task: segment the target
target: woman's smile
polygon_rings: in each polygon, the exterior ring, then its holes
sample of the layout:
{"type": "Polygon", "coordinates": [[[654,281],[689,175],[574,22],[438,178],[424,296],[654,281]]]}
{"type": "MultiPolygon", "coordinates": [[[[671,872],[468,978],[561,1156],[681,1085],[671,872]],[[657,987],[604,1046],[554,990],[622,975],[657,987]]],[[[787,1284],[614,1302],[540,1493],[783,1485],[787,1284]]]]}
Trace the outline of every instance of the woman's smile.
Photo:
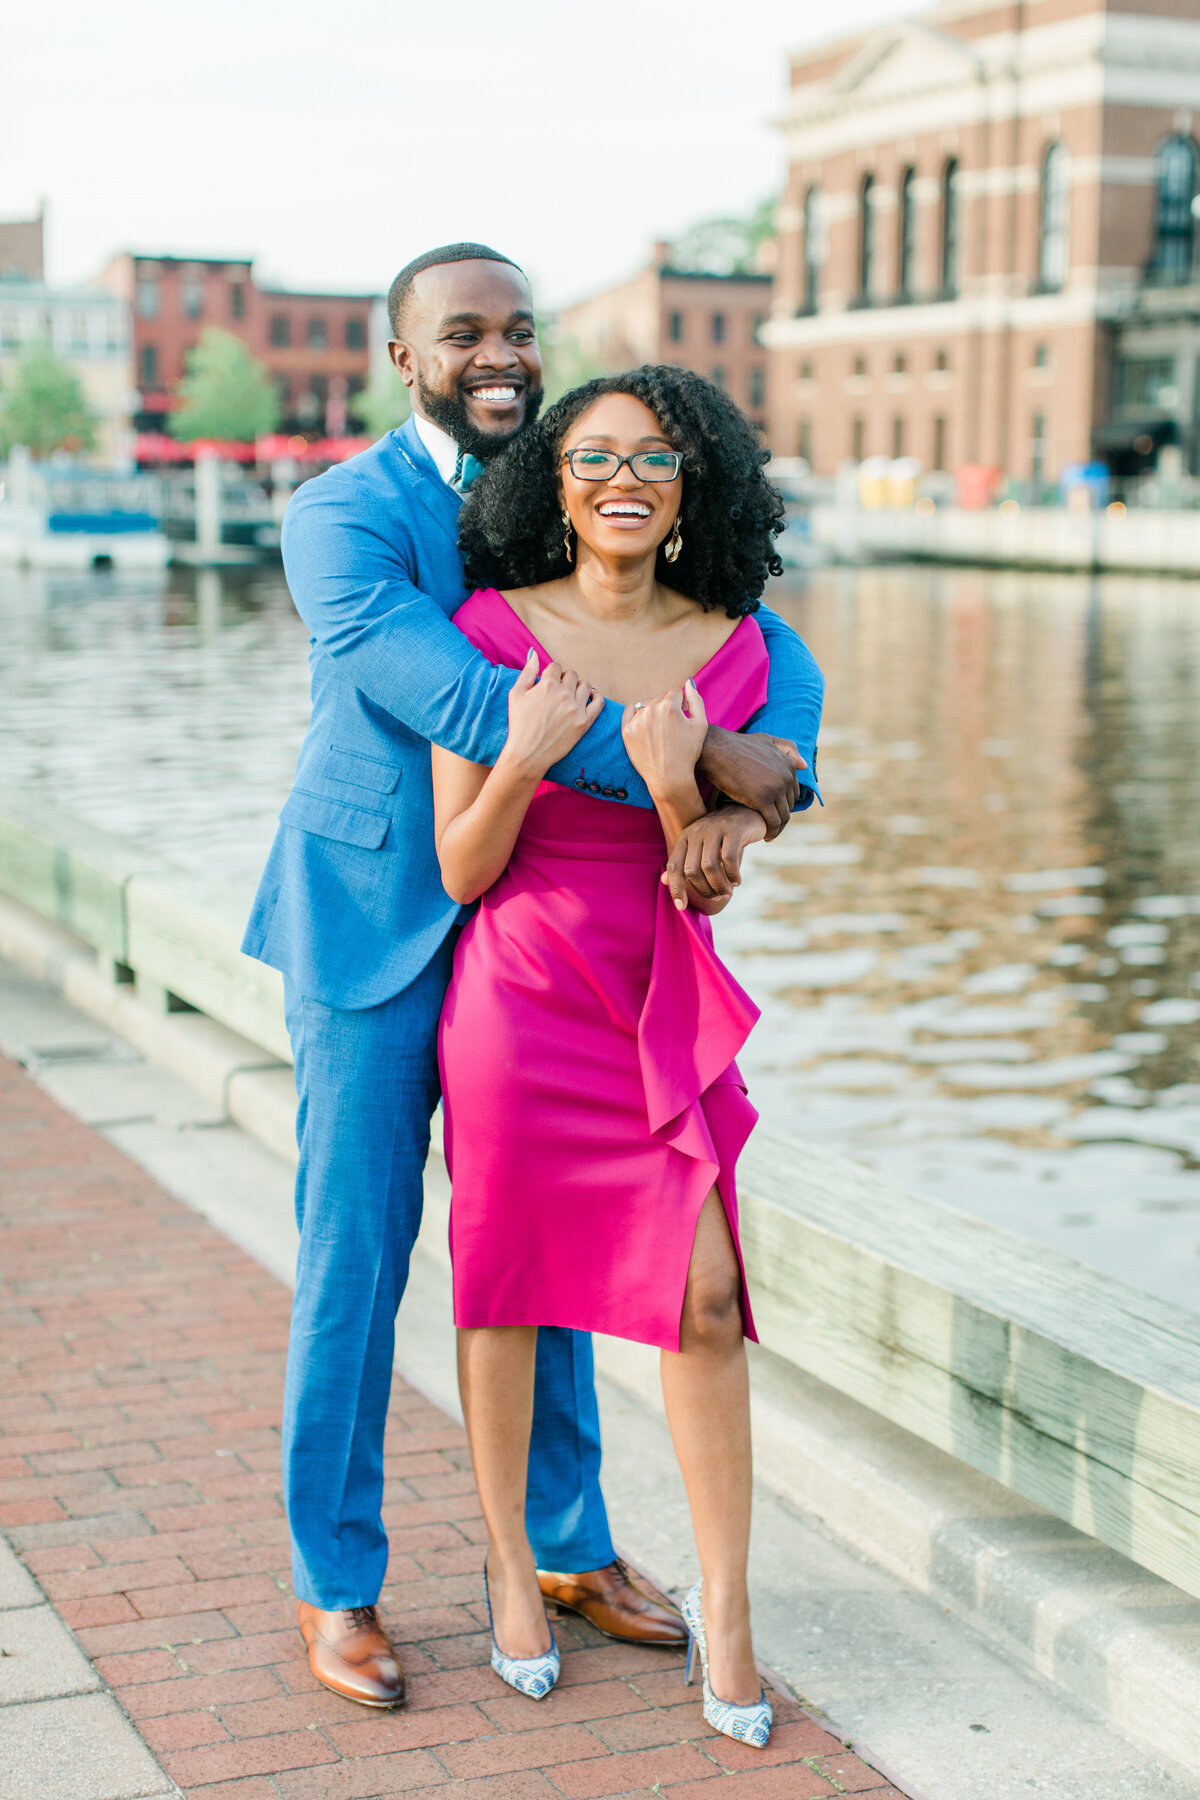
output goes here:
{"type": "Polygon", "coordinates": [[[652,518],[654,510],[649,503],[638,499],[602,500],[595,508],[597,516],[620,529],[627,529],[640,527],[652,518]]]}

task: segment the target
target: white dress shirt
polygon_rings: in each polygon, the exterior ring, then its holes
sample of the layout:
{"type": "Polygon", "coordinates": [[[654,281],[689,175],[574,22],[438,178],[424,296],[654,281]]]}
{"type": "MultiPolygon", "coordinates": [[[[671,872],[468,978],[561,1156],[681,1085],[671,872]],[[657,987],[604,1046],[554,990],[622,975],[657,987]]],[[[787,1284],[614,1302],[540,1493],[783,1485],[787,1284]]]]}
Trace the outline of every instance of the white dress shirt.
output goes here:
{"type": "Polygon", "coordinates": [[[430,421],[414,412],[414,426],[424,446],[434,462],[439,474],[448,485],[452,484],[458,462],[459,447],[449,434],[430,421]]]}

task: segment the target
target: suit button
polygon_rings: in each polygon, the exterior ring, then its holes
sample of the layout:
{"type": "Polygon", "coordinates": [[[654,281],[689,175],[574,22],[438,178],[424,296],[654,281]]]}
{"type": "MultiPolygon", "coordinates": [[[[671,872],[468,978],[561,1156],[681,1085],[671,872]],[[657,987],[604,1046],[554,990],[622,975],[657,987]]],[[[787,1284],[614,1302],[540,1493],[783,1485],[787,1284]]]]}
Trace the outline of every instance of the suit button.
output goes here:
{"type": "Polygon", "coordinates": [[[579,790],[586,790],[588,785],[584,777],[580,776],[574,782],[574,787],[579,790]]]}
{"type": "Polygon", "coordinates": [[[623,788],[619,788],[615,790],[615,797],[624,800],[628,798],[627,790],[623,788]]]}
{"type": "Polygon", "coordinates": [[[615,790],[611,787],[606,786],[602,790],[604,797],[615,797],[615,790]]]}
{"type": "Polygon", "coordinates": [[[587,784],[587,788],[590,793],[596,794],[600,794],[602,790],[598,782],[592,781],[587,784]]]}

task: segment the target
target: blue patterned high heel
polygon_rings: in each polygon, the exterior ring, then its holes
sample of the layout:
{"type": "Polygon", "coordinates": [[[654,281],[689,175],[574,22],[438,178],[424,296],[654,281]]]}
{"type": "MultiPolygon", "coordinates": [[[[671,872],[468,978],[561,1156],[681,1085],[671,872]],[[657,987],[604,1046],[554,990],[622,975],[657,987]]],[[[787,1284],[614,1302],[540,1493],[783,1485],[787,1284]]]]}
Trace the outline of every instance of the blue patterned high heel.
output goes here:
{"type": "Polygon", "coordinates": [[[701,1599],[701,1581],[697,1581],[682,1602],[681,1611],[689,1632],[688,1656],[685,1671],[685,1682],[691,1684],[694,1654],[698,1647],[702,1669],[703,1715],[708,1724],[723,1735],[764,1749],[769,1741],[773,1718],[772,1706],[762,1691],[759,1703],[739,1705],[722,1700],[713,1693],[708,1676],[708,1649],[701,1599]]]}
{"type": "Polygon", "coordinates": [[[561,1668],[559,1651],[551,1628],[551,1648],[549,1652],[534,1658],[518,1659],[508,1657],[500,1650],[495,1634],[486,1566],[483,1579],[491,1637],[491,1667],[505,1683],[517,1691],[535,1700],[544,1699],[557,1682],[561,1668]]]}

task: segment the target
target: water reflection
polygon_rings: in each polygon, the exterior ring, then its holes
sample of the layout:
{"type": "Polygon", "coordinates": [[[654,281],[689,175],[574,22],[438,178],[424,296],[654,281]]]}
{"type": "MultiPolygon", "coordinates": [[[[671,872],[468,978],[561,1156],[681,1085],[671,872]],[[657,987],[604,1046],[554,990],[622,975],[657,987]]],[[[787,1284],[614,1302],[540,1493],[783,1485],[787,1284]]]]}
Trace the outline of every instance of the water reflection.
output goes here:
{"type": "MultiPolygon", "coordinates": [[[[821,772],[829,809],[796,822],[779,844],[756,855],[738,903],[720,924],[722,945],[765,1012],[745,1065],[766,1118],[1191,1306],[1200,1300],[1200,586],[1154,580],[881,569],[819,572],[776,598],[813,647],[830,680],[821,772]]],[[[291,774],[307,711],[305,637],[277,573],[230,577],[170,571],[166,576],[1,577],[0,753],[4,779],[249,895],[291,774]]]]}

